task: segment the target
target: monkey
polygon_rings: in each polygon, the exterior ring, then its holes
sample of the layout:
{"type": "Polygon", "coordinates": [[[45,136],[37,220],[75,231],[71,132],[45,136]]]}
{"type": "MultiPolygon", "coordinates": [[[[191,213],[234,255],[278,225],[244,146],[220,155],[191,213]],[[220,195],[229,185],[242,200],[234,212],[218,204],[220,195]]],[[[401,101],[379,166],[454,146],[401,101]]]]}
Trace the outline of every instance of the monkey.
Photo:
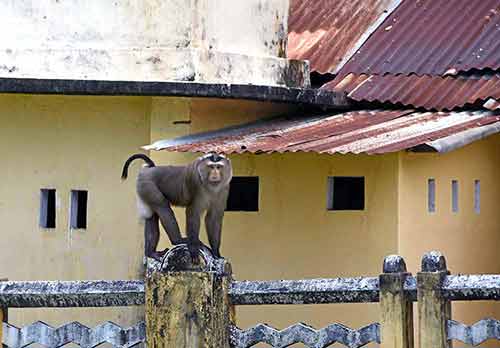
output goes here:
{"type": "Polygon", "coordinates": [[[171,243],[175,245],[186,243],[191,257],[194,263],[198,263],[198,252],[202,244],[199,239],[200,219],[205,211],[205,225],[212,255],[217,258],[221,258],[220,249],[223,218],[229,192],[229,185],[232,178],[232,166],[230,160],[221,154],[209,153],[184,166],[158,166],[147,156],[143,154],[135,154],[128,158],[124,164],[122,172],[122,181],[128,177],[128,168],[133,160],[142,159],[145,163],[138,174],[136,182],[136,189],[138,208],[140,217],[145,220],[144,232],[145,236],[145,256],[160,260],[169,248],[162,251],[156,251],[160,236],[158,220],[160,221],[171,243]],[[187,238],[182,238],[172,206],[185,207],[187,238]]]}

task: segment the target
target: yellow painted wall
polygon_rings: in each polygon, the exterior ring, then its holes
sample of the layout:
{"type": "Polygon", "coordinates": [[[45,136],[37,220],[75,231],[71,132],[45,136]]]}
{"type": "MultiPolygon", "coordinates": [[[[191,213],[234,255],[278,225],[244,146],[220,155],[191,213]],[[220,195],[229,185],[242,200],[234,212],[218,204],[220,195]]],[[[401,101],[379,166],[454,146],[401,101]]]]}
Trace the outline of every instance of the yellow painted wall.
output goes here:
{"type": "MultiPolygon", "coordinates": [[[[383,257],[397,251],[397,182],[398,158],[396,154],[384,156],[336,156],[297,153],[280,155],[231,155],[235,175],[257,175],[260,179],[260,193],[259,212],[227,212],[224,221],[222,252],[232,263],[236,279],[292,279],[322,277],[376,275],[380,274],[383,257]],[[362,212],[335,212],[326,210],[327,177],[332,175],[366,176],[366,210],[362,212]]],[[[154,98],[152,105],[152,141],[221,127],[283,112],[283,105],[269,105],[238,101],[211,101],[204,99],[178,99],[154,98]]],[[[287,306],[260,306],[238,307],[238,324],[243,328],[263,321],[282,328],[290,324],[301,321],[320,327],[336,321],[352,327],[358,327],[378,320],[378,305],[347,305],[287,306]]],[[[152,151],[151,155],[157,163],[185,163],[196,155],[152,151]]],[[[185,225],[184,209],[175,209],[182,231],[185,225]]],[[[169,246],[164,239],[162,247],[169,246]]],[[[205,232],[201,237],[206,241],[205,232]]]]}
{"type": "MultiPolygon", "coordinates": [[[[0,144],[1,154],[0,219],[2,226],[0,261],[0,276],[15,280],[129,279],[137,279],[142,273],[143,237],[135,210],[133,180],[122,183],[120,179],[121,167],[125,159],[142,145],[150,141],[149,98],[51,96],[0,95],[0,144]],[[84,230],[70,230],[68,217],[70,189],[88,189],[88,228],[84,230]],[[40,188],[55,188],[57,192],[57,229],[42,229],[38,226],[40,195],[40,188]]],[[[141,308],[113,309],[10,310],[10,322],[19,325],[41,320],[53,325],[75,320],[91,325],[104,320],[111,320],[124,324],[134,323],[142,313],[141,308]]]]}
{"type": "MultiPolygon", "coordinates": [[[[443,250],[453,273],[500,273],[498,252],[500,219],[494,203],[499,196],[500,186],[497,182],[500,172],[500,136],[494,136],[446,155],[400,153],[377,156],[357,155],[320,155],[309,153],[258,155],[231,155],[235,175],[256,175],[260,177],[260,212],[228,212],[225,217],[222,252],[232,263],[236,279],[268,279],[379,275],[384,255],[398,252],[406,258],[410,271],[416,273],[421,255],[430,249],[443,250]],[[326,179],[333,175],[366,177],[366,210],[361,212],[326,211],[326,179]],[[428,215],[426,187],[429,176],[437,180],[437,213],[428,215]],[[450,202],[451,178],[460,181],[460,213],[451,214],[450,202]],[[472,208],[472,181],[481,179],[482,190],[481,215],[476,215],[472,208]]],[[[136,279],[142,277],[143,229],[137,219],[133,179],[139,167],[137,162],[131,167],[129,180],[123,184],[119,179],[123,161],[141,146],[157,140],[203,131],[294,111],[292,106],[247,101],[179,98],[100,97],[1,95],[0,100],[0,145],[2,149],[2,183],[0,187],[0,215],[4,236],[0,258],[0,276],[12,279],[136,279]],[[70,189],[89,189],[88,230],[71,231],[68,227],[70,189]],[[38,227],[39,189],[57,188],[58,210],[56,230],[43,230],[38,227]]],[[[359,327],[378,320],[377,305],[338,305],[238,307],[238,325],[245,327],[263,321],[282,328],[299,320],[320,327],[333,322],[340,322],[352,327],[359,327]]],[[[115,309],[12,310],[10,321],[19,325],[40,319],[55,325],[71,320],[79,320],[89,325],[105,320],[112,320],[125,324],[134,323],[142,314],[142,308],[115,309]]],[[[500,317],[499,309],[491,304],[457,304],[455,310],[456,318],[470,322],[487,315],[500,317]]],[[[150,154],[157,164],[185,163],[195,158],[194,154],[154,152],[150,154]]],[[[185,226],[184,210],[177,208],[176,213],[183,231],[185,226]]],[[[164,237],[160,247],[169,246],[164,237]]]]}
{"type": "MultiPolygon", "coordinates": [[[[399,206],[400,211],[398,247],[400,254],[405,256],[409,269],[414,273],[420,269],[420,258],[428,250],[440,250],[446,257],[449,269],[455,274],[500,273],[500,216],[498,208],[498,201],[500,197],[500,135],[495,135],[446,154],[426,154],[400,153],[399,206]],[[427,182],[430,177],[436,179],[436,213],[427,212],[427,182]],[[459,212],[453,213],[451,207],[451,180],[459,180],[459,212]],[[477,178],[481,183],[481,213],[476,215],[473,204],[474,182],[477,178]]],[[[485,317],[493,317],[500,318],[500,303],[486,302],[453,303],[453,318],[469,324],[485,317]]]]}
{"type": "MultiPolygon", "coordinates": [[[[500,259],[498,255],[500,217],[495,212],[495,198],[499,196],[500,185],[495,182],[500,170],[499,135],[447,154],[422,154],[404,153],[379,156],[322,156],[313,154],[231,155],[236,175],[259,175],[261,182],[260,212],[256,213],[227,213],[224,222],[223,254],[231,260],[236,279],[266,279],[326,277],[379,274],[383,256],[395,252],[405,256],[410,272],[417,273],[422,254],[431,249],[441,250],[447,258],[452,273],[500,273],[500,259]],[[326,179],[327,175],[365,175],[367,179],[367,211],[363,213],[355,212],[326,212],[325,207],[326,179]],[[427,180],[431,176],[437,180],[437,214],[427,214],[427,180]],[[479,217],[473,213],[472,184],[475,177],[482,181],[482,211],[479,217]],[[451,179],[458,179],[460,184],[460,213],[451,214],[451,179]]],[[[248,121],[270,114],[284,112],[275,105],[258,104],[262,109],[256,112],[251,102],[231,101],[216,102],[204,99],[177,99],[175,108],[164,98],[153,103],[151,141],[197,132],[248,121]],[[180,118],[187,122],[169,128],[173,121],[180,118]]],[[[302,320],[318,327],[337,320],[355,328],[377,319],[377,305],[322,305],[318,306],[286,306],[238,307],[239,324],[244,327],[262,320],[280,327],[302,320]]],[[[488,315],[499,317],[498,310],[490,303],[454,303],[454,315],[456,319],[472,322],[488,315]]],[[[184,163],[194,158],[194,154],[174,154],[163,152],[156,152],[151,155],[159,162],[184,163]]],[[[182,209],[176,209],[182,227],[185,223],[182,209]]]]}

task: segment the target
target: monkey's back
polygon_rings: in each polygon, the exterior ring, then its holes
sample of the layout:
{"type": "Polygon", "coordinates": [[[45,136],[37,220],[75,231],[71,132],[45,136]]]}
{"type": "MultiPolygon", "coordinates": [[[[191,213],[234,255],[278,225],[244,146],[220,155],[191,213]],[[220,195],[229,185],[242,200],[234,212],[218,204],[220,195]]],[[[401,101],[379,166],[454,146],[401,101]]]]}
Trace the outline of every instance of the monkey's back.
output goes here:
{"type": "Polygon", "coordinates": [[[137,191],[143,200],[149,203],[150,198],[158,203],[159,197],[150,197],[161,193],[172,205],[185,206],[189,205],[193,197],[194,193],[191,188],[193,186],[190,182],[197,179],[190,174],[189,166],[172,166],[143,167],[140,171],[137,180],[137,191]]]}

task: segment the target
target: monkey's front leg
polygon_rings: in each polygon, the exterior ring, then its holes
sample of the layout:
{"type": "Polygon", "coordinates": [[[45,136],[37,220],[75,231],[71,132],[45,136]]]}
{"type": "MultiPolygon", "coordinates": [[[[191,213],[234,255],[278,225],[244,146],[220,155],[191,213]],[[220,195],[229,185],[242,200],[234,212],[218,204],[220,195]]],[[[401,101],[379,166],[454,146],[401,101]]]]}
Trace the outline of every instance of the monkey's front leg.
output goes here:
{"type": "Polygon", "coordinates": [[[222,224],[224,213],[224,209],[212,208],[207,211],[205,218],[205,225],[209,242],[213,255],[217,258],[221,258],[220,251],[221,238],[222,224]]]}
{"type": "Polygon", "coordinates": [[[199,264],[199,251],[201,243],[200,242],[199,237],[200,223],[201,209],[195,206],[187,206],[186,209],[186,217],[187,231],[188,247],[192,260],[194,264],[199,264]]]}

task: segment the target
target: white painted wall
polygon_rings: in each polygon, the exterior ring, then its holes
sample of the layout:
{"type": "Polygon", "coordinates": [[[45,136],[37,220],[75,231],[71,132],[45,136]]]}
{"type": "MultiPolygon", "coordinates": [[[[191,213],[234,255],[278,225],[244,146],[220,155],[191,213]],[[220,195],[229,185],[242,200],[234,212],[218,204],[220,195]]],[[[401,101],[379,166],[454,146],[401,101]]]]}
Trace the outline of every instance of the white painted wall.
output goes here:
{"type": "Polygon", "coordinates": [[[245,83],[279,85],[300,85],[308,74],[307,65],[303,62],[287,60],[285,51],[287,34],[288,0],[89,0],[3,0],[0,5],[0,77],[60,78],[87,79],[163,81],[167,80],[230,83],[245,83]],[[298,70],[298,81],[289,81],[290,72],[298,70]]]}

